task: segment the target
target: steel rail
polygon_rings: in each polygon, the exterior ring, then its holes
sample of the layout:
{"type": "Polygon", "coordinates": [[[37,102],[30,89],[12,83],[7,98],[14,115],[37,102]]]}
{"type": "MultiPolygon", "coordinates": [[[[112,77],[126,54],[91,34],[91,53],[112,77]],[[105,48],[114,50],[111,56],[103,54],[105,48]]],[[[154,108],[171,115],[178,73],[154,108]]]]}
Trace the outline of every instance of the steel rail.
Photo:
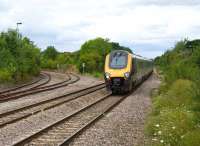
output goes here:
{"type": "MultiPolygon", "coordinates": [[[[132,93],[128,94],[124,96],[118,97],[113,98],[112,94],[109,94],[86,106],[82,107],[82,108],[75,111],[67,116],[44,128],[30,135],[25,138],[23,138],[17,142],[12,145],[17,146],[19,146],[29,144],[31,143],[36,144],[42,140],[42,144],[52,144],[52,142],[56,143],[56,145],[62,146],[67,145],[77,136],[87,128],[93,124],[98,120],[104,116],[104,114],[110,111],[132,93]],[[87,109],[88,109],[93,106],[93,109],[98,108],[94,106],[96,105],[102,101],[106,100],[109,97],[113,100],[114,98],[114,102],[112,101],[112,103],[103,108],[95,117],[90,117],[97,113],[92,110],[93,113],[87,113],[87,109]],[[80,113],[85,111],[88,115],[90,119],[85,123],[79,122],[83,120],[84,119],[78,119],[78,121],[76,121],[78,116],[78,118],[84,118],[85,116],[80,113]],[[57,131],[59,132],[60,129],[63,129],[60,132],[61,135],[58,135],[57,131]],[[67,127],[63,128],[61,127],[67,125],[68,129],[66,128],[67,127]],[[48,143],[49,135],[51,141],[48,143]],[[75,125],[68,125],[74,123],[75,121],[75,125]],[[52,136],[53,139],[51,139],[51,134],[52,136]],[[72,131],[69,130],[72,129],[72,131]],[[47,140],[45,139],[48,138],[47,140]]],[[[146,80],[146,78],[144,78],[141,82],[141,83],[135,86],[133,92],[146,80]]],[[[98,106],[102,105],[101,106],[105,104],[104,101],[103,104],[98,105],[98,106]]],[[[146,76],[150,76],[150,74],[146,76]]],[[[98,112],[98,111],[99,110],[95,111],[98,112]]]]}
{"type": "MultiPolygon", "coordinates": [[[[0,92],[0,96],[2,94],[6,94],[4,93],[15,91],[22,88],[35,84],[39,82],[46,77],[45,76],[45,75],[48,76],[47,74],[43,74],[41,73],[40,75],[41,77],[35,81],[21,85],[16,87],[1,91],[0,92]]],[[[42,86],[40,84],[37,86],[42,86]]],[[[32,88],[34,88],[33,86],[32,88]]]]}
{"type": "Polygon", "coordinates": [[[104,83],[102,83],[100,84],[86,88],[73,92],[50,99],[37,103],[20,108],[10,111],[2,113],[0,113],[0,128],[1,128],[7,125],[18,121],[41,112],[41,110],[44,111],[55,107],[66,103],[70,101],[74,100],[83,96],[94,92],[102,89],[105,87],[104,83]],[[10,119],[6,121],[5,118],[6,118],[10,119]],[[18,116],[15,116],[15,114],[18,114],[18,116]],[[1,123],[2,119],[4,119],[3,122],[2,121],[1,123]],[[66,99],[66,97],[69,97],[69,98],[66,99]],[[37,108],[38,106],[38,109],[34,109],[37,108]],[[32,112],[31,110],[32,108],[32,112]],[[71,99],[70,97],[71,96],[71,99]],[[62,101],[59,101],[60,100],[62,101]],[[30,111],[27,111],[28,110],[30,111]]]}
{"type": "Polygon", "coordinates": [[[108,98],[113,94],[110,94],[106,95],[94,102],[81,108],[82,109],[77,109],[79,110],[75,111],[67,116],[46,127],[31,135],[13,144],[13,146],[21,146],[25,144],[25,143],[30,141],[34,138],[38,137],[43,132],[47,131],[52,128],[58,125],[74,116],[80,113],[85,110],[86,110],[96,104],[97,104],[102,101],[106,99],[107,98],[108,98]]]}
{"type": "Polygon", "coordinates": [[[75,137],[81,134],[81,132],[93,124],[101,118],[107,113],[110,111],[121,102],[127,97],[131,94],[129,94],[121,97],[112,104],[106,108],[100,113],[92,119],[86,124],[79,128],[78,130],[71,134],[72,135],[63,140],[63,142],[57,146],[65,146],[69,144],[75,137]]]}
{"type": "Polygon", "coordinates": [[[48,88],[41,87],[43,88],[36,88],[31,90],[25,91],[24,92],[11,96],[13,95],[9,96],[5,96],[0,98],[0,102],[4,102],[12,100],[15,100],[22,97],[29,95],[36,94],[41,92],[48,91],[59,88],[67,86],[70,84],[72,84],[80,80],[80,77],[74,74],[70,74],[76,78],[75,80],[69,80],[65,82],[67,83],[63,84],[63,83],[59,85],[47,87],[48,88]]]}

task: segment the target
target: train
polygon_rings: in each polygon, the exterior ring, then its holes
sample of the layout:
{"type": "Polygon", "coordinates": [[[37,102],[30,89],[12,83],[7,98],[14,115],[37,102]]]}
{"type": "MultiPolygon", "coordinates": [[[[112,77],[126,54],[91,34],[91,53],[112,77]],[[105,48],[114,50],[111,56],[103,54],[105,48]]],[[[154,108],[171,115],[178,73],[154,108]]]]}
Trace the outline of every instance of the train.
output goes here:
{"type": "Polygon", "coordinates": [[[119,50],[115,50],[106,55],[105,62],[104,73],[104,77],[106,85],[107,90],[111,90],[114,93],[124,93],[131,92],[133,88],[140,84],[141,83],[150,76],[153,71],[153,60],[148,59],[138,55],[127,52],[129,51],[119,50]]]}

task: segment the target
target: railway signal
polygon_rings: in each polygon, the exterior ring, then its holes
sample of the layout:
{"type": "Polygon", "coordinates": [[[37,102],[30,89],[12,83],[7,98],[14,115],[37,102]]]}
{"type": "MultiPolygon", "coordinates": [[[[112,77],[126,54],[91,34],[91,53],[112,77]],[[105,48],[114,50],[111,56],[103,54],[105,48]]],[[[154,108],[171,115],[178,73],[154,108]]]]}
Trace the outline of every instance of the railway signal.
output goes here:
{"type": "Polygon", "coordinates": [[[82,66],[82,72],[84,75],[85,69],[85,63],[83,61],[82,66]]]}

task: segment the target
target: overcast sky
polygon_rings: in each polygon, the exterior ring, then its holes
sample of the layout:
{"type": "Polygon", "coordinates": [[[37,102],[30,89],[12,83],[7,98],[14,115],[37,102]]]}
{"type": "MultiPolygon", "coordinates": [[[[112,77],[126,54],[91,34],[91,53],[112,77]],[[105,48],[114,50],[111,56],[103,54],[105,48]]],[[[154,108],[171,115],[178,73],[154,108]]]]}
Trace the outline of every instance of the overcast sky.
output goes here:
{"type": "Polygon", "coordinates": [[[49,45],[53,45],[60,51],[74,51],[80,49],[81,44],[87,40],[99,37],[109,38],[112,41],[120,42],[120,44],[131,48],[134,52],[147,57],[152,58],[161,54],[168,49],[172,48],[176,42],[184,38],[193,39],[200,38],[200,1],[198,0],[148,0],[0,0],[0,31],[5,31],[9,28],[16,28],[16,22],[21,22],[23,23],[19,28],[22,34],[29,37],[36,45],[42,49],[44,49],[49,45]]]}

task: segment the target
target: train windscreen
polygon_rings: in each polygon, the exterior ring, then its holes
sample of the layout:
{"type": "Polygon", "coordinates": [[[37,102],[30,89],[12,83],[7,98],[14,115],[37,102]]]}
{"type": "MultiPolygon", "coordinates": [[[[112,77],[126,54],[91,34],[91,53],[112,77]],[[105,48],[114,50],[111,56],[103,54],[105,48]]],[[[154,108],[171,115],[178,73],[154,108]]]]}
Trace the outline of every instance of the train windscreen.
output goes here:
{"type": "Polygon", "coordinates": [[[112,54],[111,53],[110,60],[110,68],[117,69],[121,69],[126,67],[127,65],[127,57],[128,59],[127,53],[121,52],[116,52],[112,54]]]}

